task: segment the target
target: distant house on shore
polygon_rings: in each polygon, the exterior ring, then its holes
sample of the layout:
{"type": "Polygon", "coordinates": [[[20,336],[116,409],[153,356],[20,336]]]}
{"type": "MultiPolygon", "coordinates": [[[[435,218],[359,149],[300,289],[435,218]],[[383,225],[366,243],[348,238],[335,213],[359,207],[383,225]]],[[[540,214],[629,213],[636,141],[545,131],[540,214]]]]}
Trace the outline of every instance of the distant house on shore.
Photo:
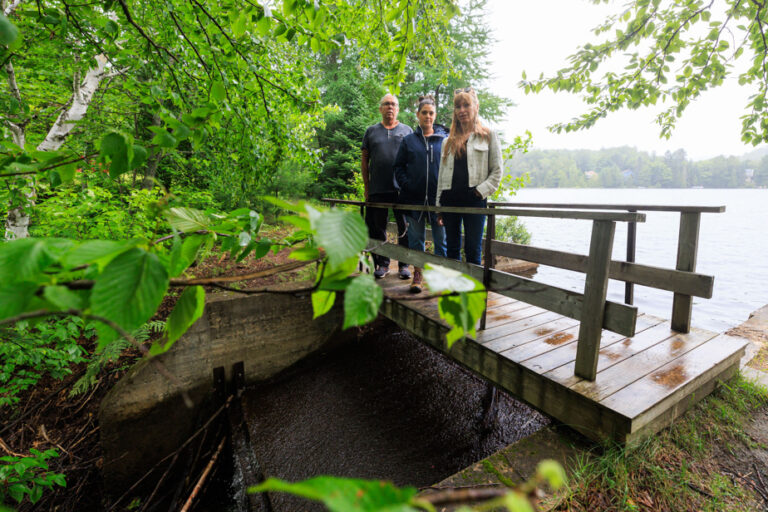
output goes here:
{"type": "Polygon", "coordinates": [[[585,171],[585,177],[589,180],[596,179],[598,176],[598,174],[594,171],[585,171]]]}

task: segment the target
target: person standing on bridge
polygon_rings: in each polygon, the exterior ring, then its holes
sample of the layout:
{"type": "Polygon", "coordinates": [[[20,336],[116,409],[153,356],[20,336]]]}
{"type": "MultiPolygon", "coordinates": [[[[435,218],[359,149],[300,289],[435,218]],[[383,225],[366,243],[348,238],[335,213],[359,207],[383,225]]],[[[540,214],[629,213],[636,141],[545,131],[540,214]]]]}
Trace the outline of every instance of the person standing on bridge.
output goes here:
{"type": "MultiPolygon", "coordinates": [[[[398,187],[394,177],[393,164],[403,138],[413,132],[411,128],[398,122],[399,102],[393,94],[387,94],[380,101],[381,123],[368,127],[363,138],[362,145],[361,171],[364,185],[365,200],[374,203],[396,203],[398,187]]],[[[370,238],[385,241],[389,209],[367,207],[365,219],[370,238]]],[[[398,230],[398,245],[408,248],[405,215],[399,210],[393,210],[398,230]]],[[[389,274],[389,257],[373,254],[375,268],[374,273],[375,278],[379,279],[389,274]]],[[[410,280],[411,276],[407,263],[399,262],[399,278],[410,280]]]]}
{"type": "MultiPolygon", "coordinates": [[[[470,87],[454,90],[454,110],[450,134],[443,144],[438,181],[437,206],[485,208],[487,204],[486,198],[494,193],[499,187],[502,175],[502,155],[499,139],[495,132],[482,124],[479,118],[479,103],[476,92],[470,87]]],[[[482,240],[486,215],[445,212],[440,214],[445,226],[448,258],[461,260],[461,232],[463,223],[464,235],[464,251],[467,262],[480,265],[482,240]]]]}
{"type": "MultiPolygon", "coordinates": [[[[435,123],[436,109],[434,98],[430,96],[420,96],[418,102],[417,113],[418,125],[416,131],[403,139],[396,157],[394,167],[395,176],[400,188],[399,203],[427,206],[436,206],[437,181],[442,143],[448,132],[444,126],[435,123]]],[[[435,255],[446,257],[445,229],[438,221],[436,213],[410,210],[406,210],[408,241],[410,250],[425,251],[426,223],[428,218],[431,226],[435,255]]],[[[422,268],[415,266],[410,291],[418,294],[422,288],[422,268]]]]}

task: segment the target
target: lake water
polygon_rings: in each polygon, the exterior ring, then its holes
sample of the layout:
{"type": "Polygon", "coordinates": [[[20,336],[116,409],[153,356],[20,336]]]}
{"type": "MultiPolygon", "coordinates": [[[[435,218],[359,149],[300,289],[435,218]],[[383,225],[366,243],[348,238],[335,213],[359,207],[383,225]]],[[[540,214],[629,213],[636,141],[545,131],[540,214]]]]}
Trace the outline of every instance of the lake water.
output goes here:
{"type": "MultiPolygon", "coordinates": [[[[694,298],[692,325],[720,332],[745,321],[750,313],[768,303],[768,189],[545,189],[527,188],[508,200],[515,202],[666,205],[726,206],[725,213],[703,213],[700,227],[699,248],[696,272],[715,276],[712,299],[694,298]]],[[[636,259],[638,263],[669,268],[675,268],[680,213],[646,212],[646,223],[637,223],[637,240],[636,259]]],[[[532,234],[531,245],[588,255],[592,221],[532,218],[520,218],[532,234]]],[[[673,293],[636,285],[634,302],[642,312],[670,319],[673,293]]],[[[542,266],[533,279],[573,290],[583,291],[584,274],[542,266]]],[[[627,223],[617,223],[613,256],[614,260],[626,260],[627,223]]],[[[608,298],[618,302],[624,301],[624,282],[610,281],[608,298]]]]}

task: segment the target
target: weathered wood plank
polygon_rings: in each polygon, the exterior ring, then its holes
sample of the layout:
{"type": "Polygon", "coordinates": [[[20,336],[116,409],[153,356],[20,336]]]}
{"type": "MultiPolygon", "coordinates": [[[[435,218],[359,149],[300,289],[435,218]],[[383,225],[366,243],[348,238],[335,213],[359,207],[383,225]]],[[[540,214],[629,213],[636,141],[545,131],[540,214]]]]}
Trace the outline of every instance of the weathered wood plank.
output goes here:
{"type": "Polygon", "coordinates": [[[531,207],[571,209],[621,210],[634,211],[650,211],[683,212],[720,213],[725,212],[726,206],[665,205],[644,205],[622,204],[599,204],[577,203],[529,203],[507,202],[493,202],[492,204],[498,207],[531,207]]]}
{"type": "Polygon", "coordinates": [[[530,337],[532,333],[522,334],[518,337],[517,335],[524,331],[528,331],[533,328],[541,327],[560,318],[565,318],[555,312],[545,312],[514,322],[502,325],[489,332],[489,330],[479,331],[477,337],[478,341],[489,349],[498,352],[511,348],[521,343],[535,339],[536,336],[530,337]]]}
{"type": "MultiPolygon", "coordinates": [[[[621,222],[645,222],[646,216],[641,213],[629,213],[589,211],[578,211],[535,209],[483,208],[432,206],[423,206],[392,203],[366,203],[368,207],[382,208],[415,211],[421,211],[451,213],[462,213],[527,217],[593,220],[601,220],[621,222]]],[[[338,204],[352,204],[338,202],[338,204]]]]}
{"type": "MultiPolygon", "coordinates": [[[[695,272],[698,247],[699,230],[701,213],[685,212],[681,213],[676,270],[695,272]]],[[[679,332],[689,332],[690,326],[693,300],[690,295],[675,293],[673,299],[673,304],[671,322],[672,328],[679,332]]]]}
{"type": "Polygon", "coordinates": [[[738,358],[734,356],[719,364],[716,370],[706,379],[697,379],[696,383],[687,387],[684,395],[675,397],[674,402],[665,403],[643,418],[647,420],[641,426],[631,427],[633,431],[625,437],[625,443],[633,443],[644,438],[670,425],[675,419],[679,417],[699,401],[711,393],[719,383],[729,380],[738,372],[739,366],[738,358]]]}
{"type": "MultiPolygon", "coordinates": [[[[496,292],[572,318],[580,319],[583,305],[583,295],[576,292],[538,282],[522,277],[491,269],[491,287],[496,292]]],[[[369,249],[378,254],[384,255],[399,261],[408,261],[421,267],[428,263],[439,265],[466,273],[478,280],[482,280],[483,271],[482,267],[439,257],[431,254],[411,250],[392,244],[382,244],[378,241],[369,241],[369,249]]],[[[634,335],[637,308],[607,300],[605,310],[603,328],[628,336],[634,335]]]]}
{"type": "MultiPolygon", "coordinates": [[[[609,272],[609,277],[613,279],[704,298],[711,298],[713,289],[714,277],[706,275],[622,261],[611,261],[609,272]]],[[[560,251],[498,241],[494,241],[492,245],[493,253],[497,255],[520,259],[541,264],[578,272],[586,272],[588,261],[588,256],[560,251]]]]}
{"type": "MultiPolygon", "coordinates": [[[[573,341],[564,344],[548,352],[520,362],[533,371],[544,373],[550,372],[547,377],[568,386],[582,379],[575,376],[574,372],[577,343],[573,341]]],[[[604,330],[601,342],[601,351],[598,361],[598,368],[606,367],[615,361],[615,355],[607,352],[607,348],[619,342],[623,343],[630,339],[629,345],[640,346],[644,339],[650,338],[655,343],[661,340],[658,333],[651,334],[644,332],[664,322],[662,319],[642,314],[638,319],[638,332],[632,339],[604,330]]],[[[673,335],[668,324],[664,328],[669,336],[673,335]]]]}
{"type": "Polygon", "coordinates": [[[585,284],[583,313],[580,319],[580,325],[575,366],[575,374],[589,380],[594,380],[597,372],[597,364],[608,284],[608,272],[611,259],[615,229],[615,222],[593,221],[593,226],[590,247],[590,252],[585,284]]]}
{"type": "MultiPolygon", "coordinates": [[[[543,323],[539,323],[541,320],[521,330],[507,336],[483,343],[487,347],[497,352],[514,361],[514,357],[510,357],[509,353],[531,345],[533,341],[543,337],[549,337],[551,333],[565,329],[569,327],[578,326],[578,320],[561,316],[543,323]]],[[[527,322],[525,321],[517,323],[521,326],[527,322]]],[[[540,317],[534,317],[529,320],[533,320],[540,317]]],[[[530,321],[526,323],[534,323],[530,321]]]]}
{"type": "Polygon", "coordinates": [[[728,336],[718,336],[700,345],[674,360],[656,369],[649,374],[600,401],[603,405],[633,419],[633,431],[637,430],[657,416],[659,411],[669,408],[702,382],[717,374],[738,360],[742,356],[747,343],[745,340],[728,336]]]}
{"type": "MultiPolygon", "coordinates": [[[[535,315],[540,315],[547,312],[545,309],[534,306],[517,307],[518,303],[509,307],[496,308],[496,309],[489,311],[489,321],[485,330],[481,331],[484,333],[481,339],[486,340],[499,336],[493,333],[499,332],[499,327],[519,321],[535,315]]],[[[506,332],[515,332],[502,330],[502,336],[506,332]]]]}
{"type": "Polygon", "coordinates": [[[597,381],[582,380],[570,388],[596,401],[600,401],[667,363],[676,359],[713,338],[716,334],[712,332],[695,329],[690,332],[685,334],[679,333],[627,358],[625,353],[635,350],[629,347],[618,346],[618,357],[624,357],[624,360],[600,371],[597,381]]]}
{"type": "MultiPolygon", "coordinates": [[[[653,211],[684,212],[720,213],[725,212],[726,206],[667,205],[634,205],[612,204],[568,203],[535,203],[513,202],[493,202],[488,203],[497,207],[510,207],[568,209],[618,210],[653,211]]],[[[323,198],[320,200],[333,204],[365,205],[365,202],[350,200],[344,200],[329,198],[323,198]]]]}
{"type": "Polygon", "coordinates": [[[492,292],[488,292],[488,303],[487,308],[490,310],[500,306],[515,303],[520,301],[492,292]]]}
{"type": "Polygon", "coordinates": [[[560,319],[545,325],[534,328],[535,337],[528,342],[505,351],[501,354],[514,361],[523,361],[540,355],[555,349],[563,344],[576,341],[578,333],[578,321],[564,317],[560,319]]]}

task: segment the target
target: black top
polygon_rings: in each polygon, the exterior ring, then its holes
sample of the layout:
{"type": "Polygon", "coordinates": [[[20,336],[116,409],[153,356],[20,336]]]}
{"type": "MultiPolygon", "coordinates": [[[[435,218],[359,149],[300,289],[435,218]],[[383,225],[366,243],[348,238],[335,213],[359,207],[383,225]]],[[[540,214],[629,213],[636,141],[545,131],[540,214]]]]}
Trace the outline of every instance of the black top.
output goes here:
{"type": "Polygon", "coordinates": [[[393,167],[400,144],[404,137],[412,133],[412,129],[406,125],[400,123],[390,130],[379,123],[367,129],[362,142],[362,149],[368,151],[369,157],[369,193],[373,194],[382,193],[392,193],[396,191],[393,167]]]}
{"type": "Polygon", "coordinates": [[[451,189],[455,191],[466,191],[469,187],[468,165],[467,160],[467,152],[465,148],[461,157],[454,156],[454,165],[451,189]]]}

